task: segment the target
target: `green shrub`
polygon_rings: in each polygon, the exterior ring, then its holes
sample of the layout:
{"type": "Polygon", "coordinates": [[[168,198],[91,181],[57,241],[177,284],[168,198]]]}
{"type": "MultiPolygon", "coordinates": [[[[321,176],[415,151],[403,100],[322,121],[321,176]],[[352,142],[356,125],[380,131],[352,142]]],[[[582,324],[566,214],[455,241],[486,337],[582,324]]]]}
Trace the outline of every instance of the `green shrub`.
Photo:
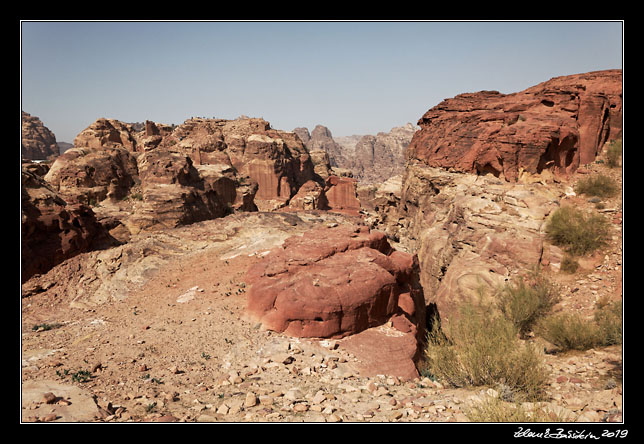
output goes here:
{"type": "Polygon", "coordinates": [[[622,141],[620,138],[609,143],[606,153],[607,164],[610,168],[614,168],[620,165],[620,161],[622,157],[622,141]]]}
{"type": "Polygon", "coordinates": [[[557,346],[563,351],[572,350],[586,350],[596,347],[618,344],[622,342],[621,304],[610,304],[595,311],[594,319],[586,319],[577,314],[557,314],[544,319],[537,326],[538,334],[548,341],[557,346]]]}
{"type": "Polygon", "coordinates": [[[609,233],[609,221],[601,215],[595,214],[588,214],[569,206],[558,208],[552,215],[547,222],[545,229],[547,239],[555,245],[562,246],[572,255],[581,255],[592,252],[605,245],[608,239],[609,233]]]}
{"type": "Polygon", "coordinates": [[[576,194],[584,194],[589,196],[606,197],[614,196],[618,190],[618,185],[610,177],[600,174],[588,176],[579,180],[575,187],[576,194]]]}
{"type": "Polygon", "coordinates": [[[511,321],[518,329],[520,334],[524,336],[532,329],[538,319],[547,314],[551,309],[560,299],[559,292],[555,285],[550,282],[546,277],[537,271],[533,271],[526,279],[520,278],[519,282],[515,284],[507,284],[497,292],[498,306],[501,311],[507,319],[511,321]]]}
{"type": "Polygon", "coordinates": [[[515,397],[532,401],[539,399],[543,396],[547,378],[547,374],[541,357],[533,347],[528,344],[523,344],[518,338],[518,331],[512,322],[501,316],[494,316],[491,309],[469,305],[463,307],[459,317],[450,321],[449,331],[444,334],[434,331],[430,332],[425,355],[426,359],[426,371],[443,382],[457,387],[474,386],[492,386],[503,384],[513,391],[515,397]]]}

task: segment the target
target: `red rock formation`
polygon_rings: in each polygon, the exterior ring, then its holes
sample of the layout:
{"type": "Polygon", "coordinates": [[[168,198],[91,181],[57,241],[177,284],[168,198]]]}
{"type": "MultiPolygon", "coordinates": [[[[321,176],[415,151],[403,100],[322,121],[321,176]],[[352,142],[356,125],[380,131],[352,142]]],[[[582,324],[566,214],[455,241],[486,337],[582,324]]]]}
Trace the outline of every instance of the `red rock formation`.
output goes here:
{"type": "Polygon", "coordinates": [[[22,270],[22,283],[34,275],[44,273],[54,266],[77,254],[94,249],[112,245],[113,241],[104,228],[97,221],[91,208],[84,205],[69,205],[40,177],[28,171],[22,170],[22,248],[21,252],[22,270]]]}
{"type": "Polygon", "coordinates": [[[356,192],[357,183],[356,179],[345,177],[331,176],[326,179],[326,185],[324,191],[327,201],[328,209],[349,214],[357,215],[360,210],[360,202],[357,197],[357,190],[356,192]]]}
{"type": "Polygon", "coordinates": [[[283,245],[272,250],[263,261],[252,267],[247,274],[247,281],[250,285],[247,310],[250,315],[260,321],[266,328],[300,337],[338,338],[357,333],[385,323],[393,316],[404,316],[415,326],[413,334],[424,327],[424,301],[418,278],[418,264],[415,256],[392,249],[383,233],[370,231],[364,226],[349,227],[341,226],[333,228],[323,227],[286,240],[283,245]]]}
{"type": "Polygon", "coordinates": [[[197,165],[212,164],[231,165],[240,177],[247,177],[258,184],[255,202],[261,210],[269,210],[286,206],[288,202],[296,193],[300,186],[315,177],[311,160],[308,152],[296,134],[272,129],[266,120],[253,118],[242,118],[234,120],[192,118],[176,128],[171,135],[166,137],[160,146],[184,152],[191,156],[197,165]]]}
{"type": "Polygon", "coordinates": [[[42,123],[38,117],[32,116],[28,113],[22,111],[22,129],[21,140],[22,138],[21,153],[23,158],[31,160],[45,160],[52,156],[59,156],[59,149],[56,140],[55,135],[42,123]]]}
{"type": "Polygon", "coordinates": [[[448,168],[458,171],[479,174],[492,174],[510,181],[517,181],[523,173],[538,174],[546,170],[562,175],[570,174],[581,164],[591,162],[609,137],[616,137],[621,130],[621,70],[611,70],[556,78],[518,93],[505,95],[494,91],[462,94],[442,102],[425,113],[417,124],[422,128],[414,136],[407,152],[408,158],[419,160],[430,166],[448,168]]]}

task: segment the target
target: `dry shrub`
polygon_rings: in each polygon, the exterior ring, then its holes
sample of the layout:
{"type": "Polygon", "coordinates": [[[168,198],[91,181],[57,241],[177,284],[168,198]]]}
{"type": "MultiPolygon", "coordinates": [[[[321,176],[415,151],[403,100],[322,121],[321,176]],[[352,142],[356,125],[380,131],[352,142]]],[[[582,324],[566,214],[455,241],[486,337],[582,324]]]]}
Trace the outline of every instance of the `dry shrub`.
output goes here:
{"type": "Polygon", "coordinates": [[[622,310],[620,304],[613,303],[597,309],[593,319],[586,319],[578,314],[564,313],[553,315],[543,319],[537,327],[538,334],[549,342],[558,346],[562,351],[573,350],[586,350],[596,347],[618,344],[622,342],[622,310]]]}
{"type": "Polygon", "coordinates": [[[520,403],[513,403],[505,402],[498,398],[486,398],[488,399],[474,405],[465,411],[466,416],[473,422],[491,422],[504,423],[508,422],[515,423],[538,422],[568,422],[575,419],[561,412],[553,412],[543,408],[538,408],[530,409],[526,408],[520,403]]]}
{"type": "Polygon", "coordinates": [[[529,344],[523,344],[518,338],[518,331],[512,322],[501,316],[495,316],[489,308],[467,305],[462,308],[459,318],[451,321],[448,331],[444,335],[435,328],[428,336],[428,345],[426,351],[426,359],[427,371],[442,381],[456,387],[475,386],[494,386],[502,384],[510,388],[517,399],[530,400],[538,400],[543,396],[547,375],[541,355],[529,344]]]}
{"type": "Polygon", "coordinates": [[[581,255],[592,252],[606,244],[609,236],[609,222],[604,216],[596,214],[587,214],[575,208],[569,206],[565,206],[558,209],[552,214],[547,223],[545,228],[547,239],[555,245],[562,246],[572,255],[581,255]]]}
{"type": "Polygon", "coordinates": [[[551,309],[560,299],[559,290],[547,277],[535,269],[525,278],[520,278],[517,284],[507,284],[497,291],[498,307],[507,319],[508,319],[519,329],[519,333],[524,336],[531,330],[537,321],[548,313],[551,309]]]}
{"type": "Polygon", "coordinates": [[[596,174],[580,179],[575,186],[575,190],[577,194],[584,194],[589,196],[606,197],[614,196],[618,190],[618,185],[609,177],[602,174],[596,174]]]}

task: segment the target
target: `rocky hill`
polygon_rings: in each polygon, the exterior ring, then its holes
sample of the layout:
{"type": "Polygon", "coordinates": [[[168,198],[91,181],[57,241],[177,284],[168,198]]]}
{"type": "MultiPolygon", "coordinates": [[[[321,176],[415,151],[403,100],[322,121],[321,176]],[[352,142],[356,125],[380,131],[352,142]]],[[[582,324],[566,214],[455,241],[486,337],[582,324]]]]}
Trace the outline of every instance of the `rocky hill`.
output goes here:
{"type": "Polygon", "coordinates": [[[58,156],[59,150],[55,136],[43,123],[39,118],[22,111],[22,126],[21,135],[22,141],[21,150],[22,158],[29,160],[45,160],[51,157],[58,156]]]}
{"type": "MultiPolygon", "coordinates": [[[[264,119],[190,119],[177,127],[147,121],[143,126],[100,118],[77,136],[73,148],[61,155],[43,177],[23,166],[22,385],[22,420],[76,422],[295,422],[440,422],[507,421],[619,422],[623,420],[622,341],[570,351],[545,340],[536,330],[511,334],[512,343],[535,358],[527,372],[542,372],[538,398],[526,398],[507,377],[483,384],[464,384],[429,371],[428,346],[439,340],[437,325],[449,336],[463,306],[475,302],[481,310],[496,310],[495,290],[519,281],[536,267],[553,282],[560,297],[551,308],[553,315],[578,315],[590,322],[600,308],[622,303],[622,194],[592,199],[579,192],[582,179],[605,174],[622,190],[621,169],[608,166],[608,143],[619,136],[621,103],[612,85],[603,91],[595,81],[616,78],[617,72],[562,77],[512,96],[486,92],[461,95],[429,110],[421,119],[408,148],[405,170],[357,197],[357,178],[335,176],[321,149],[310,151],[297,133],[272,129],[264,119]],[[600,250],[575,257],[579,269],[565,272],[568,251],[546,236],[546,226],[557,209],[568,205],[605,219],[607,239],[600,250]],[[507,416],[480,415],[490,405],[507,416]],[[584,166],[582,152],[594,155],[584,166]]],[[[330,133],[319,129],[314,135],[329,142],[330,133]]]]}

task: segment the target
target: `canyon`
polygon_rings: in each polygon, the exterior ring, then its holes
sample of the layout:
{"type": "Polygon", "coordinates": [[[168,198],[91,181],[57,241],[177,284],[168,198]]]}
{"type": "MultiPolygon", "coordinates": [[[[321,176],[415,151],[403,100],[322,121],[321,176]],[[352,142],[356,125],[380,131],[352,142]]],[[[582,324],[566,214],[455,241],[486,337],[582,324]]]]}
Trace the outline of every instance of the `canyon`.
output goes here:
{"type": "MultiPolygon", "coordinates": [[[[22,217],[21,266],[23,421],[123,421],[198,422],[289,421],[366,422],[411,421],[468,422],[471,406],[499,396],[498,387],[453,388],[423,373],[422,361],[433,314],[446,326],[457,317],[460,306],[490,293],[538,265],[561,286],[563,296],[556,309],[591,316],[599,300],[622,303],[622,193],[604,200],[603,214],[610,216],[610,241],[605,250],[580,259],[581,270],[572,276],[561,271],[565,251],[547,240],[544,231],[550,214],[565,204],[596,211],[593,203],[573,191],[579,178],[602,172],[622,184],[621,172],[604,165],[607,144],[622,137],[622,73],[620,69],[557,77],[512,95],[489,91],[460,94],[429,109],[419,120],[383,133],[334,139],[329,128],[278,130],[262,118],[212,119],[193,117],[178,125],[147,121],[139,125],[101,117],[76,136],[73,147],[43,163],[28,161],[49,157],[56,138],[39,119],[23,112],[22,217]],[[53,402],[43,401],[45,393],[54,393],[53,402]]],[[[622,421],[621,344],[572,354],[542,353],[550,372],[547,401],[541,405],[551,416],[584,422],[622,421]]]]}

